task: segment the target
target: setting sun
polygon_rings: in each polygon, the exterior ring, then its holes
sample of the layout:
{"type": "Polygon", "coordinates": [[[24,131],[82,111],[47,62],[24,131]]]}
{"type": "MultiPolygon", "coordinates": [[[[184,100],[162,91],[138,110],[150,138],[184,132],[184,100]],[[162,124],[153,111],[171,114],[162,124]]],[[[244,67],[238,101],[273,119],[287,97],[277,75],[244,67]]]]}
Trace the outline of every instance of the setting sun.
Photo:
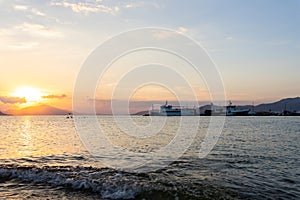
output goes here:
{"type": "Polygon", "coordinates": [[[31,87],[21,87],[17,89],[13,94],[13,96],[19,97],[21,98],[25,98],[27,102],[28,101],[30,102],[34,101],[38,101],[42,99],[43,94],[39,89],[31,87]]]}

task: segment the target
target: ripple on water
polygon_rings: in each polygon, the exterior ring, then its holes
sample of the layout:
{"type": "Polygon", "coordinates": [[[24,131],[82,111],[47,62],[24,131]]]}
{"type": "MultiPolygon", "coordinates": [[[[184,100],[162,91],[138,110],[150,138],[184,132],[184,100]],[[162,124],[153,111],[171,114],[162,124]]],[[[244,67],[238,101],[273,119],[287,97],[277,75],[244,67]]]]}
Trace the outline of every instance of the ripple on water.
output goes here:
{"type": "MultiPolygon", "coordinates": [[[[162,169],[145,174],[135,174],[106,168],[88,153],[81,143],[75,132],[75,127],[72,121],[60,116],[41,116],[37,117],[0,117],[0,134],[0,144],[0,196],[8,198],[21,198],[25,197],[34,198],[62,198],[79,199],[87,197],[92,198],[114,198],[163,199],[188,199],[211,198],[230,199],[234,198],[251,199],[295,199],[300,198],[300,175],[299,171],[300,161],[300,146],[299,117],[282,118],[278,117],[237,117],[227,118],[224,130],[218,142],[211,153],[203,159],[198,158],[199,147],[208,127],[209,118],[202,117],[199,128],[199,134],[189,150],[181,158],[162,169]]],[[[144,144],[126,137],[123,141],[119,139],[116,143],[129,151],[138,152],[150,152],[154,151],[174,136],[174,126],[165,128],[165,133],[160,139],[154,138],[153,147],[149,139],[144,144]]],[[[111,130],[110,135],[112,139],[121,138],[122,134],[118,130],[112,117],[100,116],[99,119],[106,130],[111,130]]],[[[139,124],[145,123],[147,118],[135,117],[139,124]]],[[[172,125],[176,124],[180,118],[172,118],[172,125]]],[[[85,123],[89,123],[89,117],[84,117],[85,123]]]]}

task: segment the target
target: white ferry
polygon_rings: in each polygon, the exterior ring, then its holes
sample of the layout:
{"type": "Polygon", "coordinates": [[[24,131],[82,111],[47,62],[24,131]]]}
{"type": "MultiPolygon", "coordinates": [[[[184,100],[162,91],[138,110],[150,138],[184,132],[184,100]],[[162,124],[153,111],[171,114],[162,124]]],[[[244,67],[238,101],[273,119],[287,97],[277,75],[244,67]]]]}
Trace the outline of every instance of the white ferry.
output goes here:
{"type": "Polygon", "coordinates": [[[155,109],[153,104],[152,106],[152,110],[150,110],[149,115],[152,116],[195,116],[196,114],[196,109],[194,106],[193,108],[178,106],[174,106],[170,105],[166,100],[166,102],[163,106],[162,104],[159,109],[155,109]]]}

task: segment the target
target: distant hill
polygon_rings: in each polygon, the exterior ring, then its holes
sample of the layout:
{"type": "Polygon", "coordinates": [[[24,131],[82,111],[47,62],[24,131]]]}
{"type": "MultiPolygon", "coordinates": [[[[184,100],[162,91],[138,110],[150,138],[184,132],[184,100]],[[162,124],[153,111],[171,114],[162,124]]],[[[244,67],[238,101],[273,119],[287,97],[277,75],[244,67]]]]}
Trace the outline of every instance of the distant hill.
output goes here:
{"type": "Polygon", "coordinates": [[[263,104],[262,104],[255,106],[255,111],[276,111],[281,112],[285,110],[285,109],[289,111],[300,111],[300,97],[295,97],[297,98],[289,98],[283,99],[279,101],[273,103],[263,104]]]}
{"type": "MultiPolygon", "coordinates": [[[[282,112],[286,109],[288,111],[292,111],[290,112],[296,111],[300,111],[300,97],[296,97],[294,98],[288,98],[277,101],[272,103],[268,103],[260,104],[256,106],[254,106],[254,109],[257,112],[267,112],[271,111],[276,112],[282,112]]],[[[253,106],[251,105],[236,105],[238,109],[245,109],[252,110],[253,108],[253,106]]],[[[211,105],[205,105],[200,107],[200,112],[204,114],[205,110],[209,110],[211,109],[211,105]]],[[[148,111],[141,111],[134,114],[132,115],[142,115],[146,113],[148,113],[148,111]]]]}
{"type": "MultiPolygon", "coordinates": [[[[277,101],[278,102],[260,104],[256,106],[254,106],[254,110],[257,112],[267,112],[271,111],[276,112],[281,112],[285,110],[285,109],[289,111],[300,111],[300,97],[297,97],[293,98],[288,98],[277,101]]],[[[253,106],[249,105],[241,106],[242,105],[237,105],[237,108],[240,109],[248,109],[252,110],[253,106]]],[[[206,105],[201,107],[200,106],[200,111],[203,112],[206,110],[212,109],[210,105],[206,105]]]]}
{"type": "Polygon", "coordinates": [[[0,111],[0,116],[6,115],[8,115],[4,113],[0,111]]]}
{"type": "Polygon", "coordinates": [[[69,113],[69,111],[56,108],[51,106],[45,105],[39,105],[37,106],[32,106],[24,108],[19,110],[12,111],[8,112],[13,115],[65,115],[69,113]]]}
{"type": "Polygon", "coordinates": [[[142,111],[138,112],[130,115],[142,115],[149,114],[149,111],[142,111]]]}

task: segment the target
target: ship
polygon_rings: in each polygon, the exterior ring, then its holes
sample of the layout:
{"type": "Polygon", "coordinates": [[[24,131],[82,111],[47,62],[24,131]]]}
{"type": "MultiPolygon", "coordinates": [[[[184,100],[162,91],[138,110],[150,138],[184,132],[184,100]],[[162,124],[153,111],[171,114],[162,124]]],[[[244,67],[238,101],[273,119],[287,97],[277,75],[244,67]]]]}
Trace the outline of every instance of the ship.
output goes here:
{"type": "Polygon", "coordinates": [[[155,109],[153,104],[152,106],[152,110],[150,110],[149,115],[152,116],[195,116],[196,114],[196,108],[194,107],[190,108],[192,107],[175,106],[168,104],[168,101],[166,101],[166,103],[160,106],[159,109],[155,109]]]}
{"type": "Polygon", "coordinates": [[[221,116],[248,116],[250,111],[250,109],[238,109],[237,106],[234,105],[233,106],[231,101],[230,100],[228,106],[216,106],[213,104],[211,104],[211,110],[207,110],[205,111],[206,115],[221,116]]]}

